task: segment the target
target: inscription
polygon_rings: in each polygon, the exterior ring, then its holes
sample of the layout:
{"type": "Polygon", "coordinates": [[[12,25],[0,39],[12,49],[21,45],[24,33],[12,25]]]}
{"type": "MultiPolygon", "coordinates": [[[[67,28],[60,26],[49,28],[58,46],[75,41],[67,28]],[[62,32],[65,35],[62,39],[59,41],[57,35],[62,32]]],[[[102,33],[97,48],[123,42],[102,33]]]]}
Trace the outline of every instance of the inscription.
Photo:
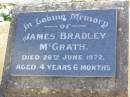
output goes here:
{"type": "Polygon", "coordinates": [[[72,11],[68,11],[46,12],[41,12],[23,13],[19,14],[17,18],[17,24],[16,33],[13,52],[12,57],[11,71],[12,75],[31,76],[62,76],[73,77],[71,76],[78,77],[111,77],[115,75],[116,69],[116,13],[116,9],[110,9],[108,10],[94,10],[72,11]]]}

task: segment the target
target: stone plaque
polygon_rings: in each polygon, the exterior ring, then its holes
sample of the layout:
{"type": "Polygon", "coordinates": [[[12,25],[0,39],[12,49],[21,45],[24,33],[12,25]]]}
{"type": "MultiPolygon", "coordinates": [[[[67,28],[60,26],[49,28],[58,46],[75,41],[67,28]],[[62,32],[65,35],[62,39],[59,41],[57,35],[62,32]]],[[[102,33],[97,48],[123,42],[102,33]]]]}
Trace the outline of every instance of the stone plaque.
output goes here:
{"type": "Polygon", "coordinates": [[[28,75],[55,76],[69,76],[73,77],[77,76],[88,77],[108,77],[115,76],[116,66],[116,9],[110,9],[108,10],[92,10],[72,11],[68,11],[46,12],[38,12],[26,13],[22,13],[17,16],[17,22],[15,41],[14,45],[11,70],[12,70],[12,75],[28,75]]]}
{"type": "Polygon", "coordinates": [[[91,2],[82,0],[73,0],[61,2],[48,2],[48,0],[44,0],[41,4],[32,4],[20,6],[17,6],[15,10],[14,9],[13,21],[12,21],[9,35],[7,48],[6,52],[5,63],[3,78],[1,87],[4,97],[128,97],[128,31],[128,14],[129,10],[128,1],[110,0],[96,0],[91,2]]]}

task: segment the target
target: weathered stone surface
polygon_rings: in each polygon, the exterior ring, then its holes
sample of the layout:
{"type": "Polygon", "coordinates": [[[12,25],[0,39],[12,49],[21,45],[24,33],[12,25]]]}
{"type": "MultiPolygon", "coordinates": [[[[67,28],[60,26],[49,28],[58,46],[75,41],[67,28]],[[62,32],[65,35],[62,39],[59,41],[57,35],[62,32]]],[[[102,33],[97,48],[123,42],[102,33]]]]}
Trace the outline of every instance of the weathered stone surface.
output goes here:
{"type": "Polygon", "coordinates": [[[1,84],[3,70],[4,62],[6,49],[8,36],[9,28],[10,22],[3,22],[1,23],[0,21],[0,82],[1,84]]]}
{"type": "Polygon", "coordinates": [[[128,95],[128,43],[128,2],[120,1],[122,2],[114,1],[106,1],[102,2],[99,0],[100,1],[88,2],[70,2],[64,3],[66,2],[58,3],[45,3],[40,5],[34,6],[32,5],[17,7],[15,12],[16,14],[12,23],[9,38],[7,51],[5,65],[4,73],[3,77],[2,88],[5,96],[8,97],[62,97],[113,97],[127,97],[128,95]],[[13,45],[13,41],[15,37],[15,31],[16,25],[17,25],[15,21],[17,16],[20,12],[41,11],[48,11],[69,10],[75,10],[96,9],[111,9],[109,8],[114,8],[118,9],[118,13],[117,18],[118,16],[117,23],[117,70],[116,77],[110,78],[74,78],[54,77],[27,77],[25,76],[21,77],[19,76],[15,77],[10,75],[10,70],[11,56],[13,45]]]}

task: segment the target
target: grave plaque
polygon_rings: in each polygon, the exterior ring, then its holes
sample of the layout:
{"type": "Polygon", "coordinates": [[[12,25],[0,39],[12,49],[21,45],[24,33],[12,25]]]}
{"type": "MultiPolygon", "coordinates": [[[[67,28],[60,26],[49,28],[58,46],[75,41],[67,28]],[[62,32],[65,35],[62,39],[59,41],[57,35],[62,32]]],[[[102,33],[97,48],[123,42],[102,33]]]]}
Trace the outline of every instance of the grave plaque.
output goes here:
{"type": "Polygon", "coordinates": [[[5,63],[3,78],[1,87],[4,97],[128,97],[128,27],[128,1],[110,0],[96,0],[91,2],[82,0],[70,0],[66,2],[45,2],[49,0],[45,0],[40,4],[33,4],[18,6],[13,10],[13,14],[14,13],[9,35],[8,44],[6,52],[5,63]]]}
{"type": "Polygon", "coordinates": [[[33,75],[44,76],[58,76],[79,77],[77,76],[84,77],[108,77],[115,76],[116,68],[116,13],[116,9],[110,9],[108,10],[92,10],[70,11],[45,12],[22,13],[18,15],[16,23],[17,23],[16,34],[13,52],[12,57],[12,61],[11,65],[12,75],[28,75],[35,76],[33,75]]]}

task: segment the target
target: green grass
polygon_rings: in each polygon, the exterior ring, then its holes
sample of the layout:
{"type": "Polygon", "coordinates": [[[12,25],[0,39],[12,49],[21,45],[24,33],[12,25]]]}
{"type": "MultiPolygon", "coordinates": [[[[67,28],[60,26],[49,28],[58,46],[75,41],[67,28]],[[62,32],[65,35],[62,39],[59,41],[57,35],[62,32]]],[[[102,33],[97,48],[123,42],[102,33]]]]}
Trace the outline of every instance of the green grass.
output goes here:
{"type": "Polygon", "coordinates": [[[4,19],[4,21],[11,21],[12,20],[12,16],[10,15],[11,14],[7,15],[3,13],[0,13],[0,17],[1,15],[4,19]]]}

